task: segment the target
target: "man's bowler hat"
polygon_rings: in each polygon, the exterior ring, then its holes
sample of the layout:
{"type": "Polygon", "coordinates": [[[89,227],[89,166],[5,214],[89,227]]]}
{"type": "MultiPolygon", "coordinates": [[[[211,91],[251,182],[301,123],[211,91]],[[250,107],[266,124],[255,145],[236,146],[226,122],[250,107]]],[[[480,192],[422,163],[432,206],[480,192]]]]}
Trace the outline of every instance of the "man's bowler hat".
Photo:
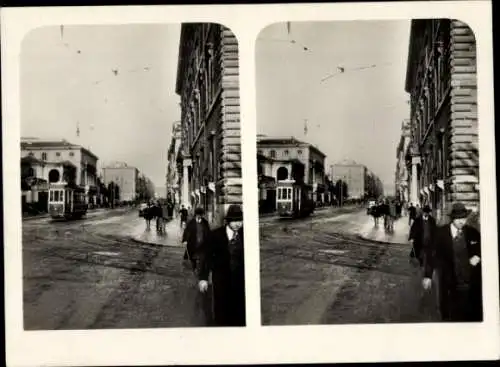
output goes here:
{"type": "Polygon", "coordinates": [[[466,209],[465,205],[463,203],[457,202],[459,203],[454,203],[451,210],[450,217],[452,220],[455,219],[466,218],[470,214],[470,210],[466,209]]]}
{"type": "Polygon", "coordinates": [[[226,221],[242,221],[243,219],[243,215],[242,210],[240,205],[235,204],[231,204],[228,209],[225,217],[226,221]]]}

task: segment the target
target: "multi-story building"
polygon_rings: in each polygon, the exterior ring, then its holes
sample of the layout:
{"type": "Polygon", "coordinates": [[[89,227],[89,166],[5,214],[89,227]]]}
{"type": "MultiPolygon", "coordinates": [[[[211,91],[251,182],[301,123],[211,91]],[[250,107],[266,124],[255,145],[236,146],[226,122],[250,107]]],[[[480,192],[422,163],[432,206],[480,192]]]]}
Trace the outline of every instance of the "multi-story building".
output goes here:
{"type": "Polygon", "coordinates": [[[330,175],[331,179],[334,183],[340,180],[347,183],[348,199],[362,200],[368,197],[373,198],[377,198],[383,195],[383,185],[379,177],[372,172],[364,165],[351,160],[344,160],[330,165],[330,175]]]}
{"type": "Polygon", "coordinates": [[[222,25],[210,23],[183,23],[181,29],[176,86],[176,92],[181,99],[182,148],[177,160],[182,167],[181,176],[181,202],[188,207],[203,206],[209,221],[214,224],[221,224],[229,204],[242,204],[242,182],[240,120],[239,75],[238,44],[235,35],[222,25]]]}
{"type": "Polygon", "coordinates": [[[407,168],[406,157],[408,149],[410,145],[411,135],[410,124],[410,120],[403,120],[401,127],[401,135],[396,151],[396,156],[397,160],[396,164],[395,181],[395,193],[397,198],[402,202],[408,203],[410,201],[409,194],[409,177],[407,168]]]}
{"type": "Polygon", "coordinates": [[[351,199],[360,199],[364,197],[365,193],[366,178],[368,173],[366,166],[357,163],[351,160],[346,160],[330,165],[330,176],[333,182],[341,181],[346,182],[348,191],[348,197],[351,199]]]}
{"type": "Polygon", "coordinates": [[[48,183],[65,182],[77,184],[85,187],[88,202],[91,206],[95,203],[97,194],[97,165],[98,157],[90,151],[79,145],[73,144],[65,140],[55,141],[50,141],[33,138],[23,138],[21,141],[21,163],[23,168],[23,172],[30,177],[38,179],[48,183]]]}
{"type": "Polygon", "coordinates": [[[325,166],[325,162],[326,156],[316,147],[311,144],[298,140],[293,137],[269,137],[261,135],[257,138],[258,168],[258,172],[264,177],[271,177],[278,181],[280,180],[291,179],[311,185],[316,196],[316,202],[321,203],[325,202],[326,183],[325,166]]]}
{"type": "Polygon", "coordinates": [[[137,197],[138,191],[139,170],[135,167],[129,166],[124,162],[116,162],[114,163],[102,168],[103,174],[103,181],[106,186],[113,182],[115,184],[119,187],[119,201],[135,201],[137,197]]]}
{"type": "Polygon", "coordinates": [[[435,214],[439,217],[448,211],[448,206],[453,202],[460,201],[471,209],[477,209],[479,205],[478,123],[477,116],[476,44],[473,32],[465,23],[456,20],[442,19],[412,20],[411,28],[405,90],[411,95],[411,146],[408,152],[407,162],[410,175],[410,200],[422,204],[428,204],[435,210],[435,214]]]}
{"type": "Polygon", "coordinates": [[[182,130],[181,121],[174,123],[172,130],[172,134],[171,141],[168,151],[168,162],[166,178],[166,194],[169,199],[176,205],[180,202],[180,181],[182,170],[179,170],[177,159],[182,146],[182,130]]]}

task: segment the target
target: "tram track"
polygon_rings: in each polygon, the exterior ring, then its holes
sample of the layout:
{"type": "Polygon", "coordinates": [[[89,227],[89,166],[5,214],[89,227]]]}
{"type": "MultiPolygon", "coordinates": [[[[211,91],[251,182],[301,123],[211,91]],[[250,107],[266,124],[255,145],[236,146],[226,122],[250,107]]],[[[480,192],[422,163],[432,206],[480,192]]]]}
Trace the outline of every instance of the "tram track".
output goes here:
{"type": "MultiPolygon", "coordinates": [[[[54,246],[54,239],[41,236],[37,237],[38,243],[42,245],[40,250],[44,257],[54,257],[76,262],[117,268],[135,272],[152,273],[173,278],[179,278],[186,275],[178,271],[182,264],[181,250],[175,251],[175,255],[179,255],[179,266],[166,266],[159,264],[154,264],[164,247],[159,245],[136,243],[130,239],[124,238],[114,235],[95,232],[82,228],[77,233],[73,233],[71,237],[71,245],[64,245],[54,246]],[[44,247],[44,242],[48,245],[44,247]]],[[[171,252],[172,248],[167,250],[171,252]]]]}
{"type": "Polygon", "coordinates": [[[316,263],[327,264],[346,267],[355,268],[361,271],[374,271],[397,275],[411,276],[412,268],[395,269],[391,266],[382,260],[394,251],[401,252],[407,251],[407,247],[397,244],[386,244],[378,243],[348,235],[332,232],[317,234],[308,232],[300,234],[300,240],[294,238],[294,236],[287,235],[283,235],[276,233],[267,240],[265,245],[260,247],[261,261],[276,261],[276,257],[280,257],[284,261],[289,258],[311,261],[316,263]]]}

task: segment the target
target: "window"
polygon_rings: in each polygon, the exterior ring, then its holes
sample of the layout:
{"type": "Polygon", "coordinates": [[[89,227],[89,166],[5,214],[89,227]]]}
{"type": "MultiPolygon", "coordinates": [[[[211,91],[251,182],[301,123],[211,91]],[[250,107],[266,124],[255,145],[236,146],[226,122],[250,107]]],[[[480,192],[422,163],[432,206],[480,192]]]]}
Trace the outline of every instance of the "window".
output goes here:
{"type": "Polygon", "coordinates": [[[263,155],[263,151],[260,149],[259,148],[257,152],[259,155],[263,155]]]}
{"type": "Polygon", "coordinates": [[[271,150],[270,153],[271,158],[276,158],[276,151],[275,150],[271,150]]]}
{"type": "Polygon", "coordinates": [[[75,156],[74,155],[74,152],[70,152],[69,155],[71,157],[75,156]]]}
{"type": "Polygon", "coordinates": [[[302,155],[302,150],[298,150],[298,154],[299,156],[302,155]]]}
{"type": "Polygon", "coordinates": [[[59,157],[61,156],[61,153],[60,152],[56,152],[56,156],[59,157]]]}
{"type": "Polygon", "coordinates": [[[42,152],[41,156],[42,158],[42,160],[46,161],[47,159],[47,153],[46,152],[42,152]]]}
{"type": "Polygon", "coordinates": [[[29,152],[28,156],[29,155],[30,156],[34,156],[34,153],[33,152],[29,152]]]}
{"type": "Polygon", "coordinates": [[[287,150],[285,150],[284,153],[285,156],[288,156],[289,155],[289,151],[287,150]]]}

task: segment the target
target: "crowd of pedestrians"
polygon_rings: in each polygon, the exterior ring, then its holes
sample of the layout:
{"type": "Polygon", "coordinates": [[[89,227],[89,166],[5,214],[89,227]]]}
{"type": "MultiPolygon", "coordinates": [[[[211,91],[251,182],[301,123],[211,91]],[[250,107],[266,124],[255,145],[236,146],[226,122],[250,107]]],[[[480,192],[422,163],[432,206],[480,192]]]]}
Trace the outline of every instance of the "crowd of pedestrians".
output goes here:
{"type": "Polygon", "coordinates": [[[162,204],[159,199],[155,201],[149,201],[146,206],[142,211],[142,215],[145,220],[146,224],[146,229],[148,232],[151,228],[151,221],[155,219],[156,225],[156,231],[160,234],[166,234],[166,223],[172,218],[174,205],[170,201],[166,203],[162,204]]]}
{"type": "Polygon", "coordinates": [[[395,221],[402,217],[402,213],[403,205],[400,200],[395,199],[391,199],[385,198],[376,203],[369,208],[369,214],[373,217],[374,221],[374,226],[378,228],[379,222],[379,218],[383,218],[384,229],[391,234],[394,230],[394,225],[395,221]]]}

